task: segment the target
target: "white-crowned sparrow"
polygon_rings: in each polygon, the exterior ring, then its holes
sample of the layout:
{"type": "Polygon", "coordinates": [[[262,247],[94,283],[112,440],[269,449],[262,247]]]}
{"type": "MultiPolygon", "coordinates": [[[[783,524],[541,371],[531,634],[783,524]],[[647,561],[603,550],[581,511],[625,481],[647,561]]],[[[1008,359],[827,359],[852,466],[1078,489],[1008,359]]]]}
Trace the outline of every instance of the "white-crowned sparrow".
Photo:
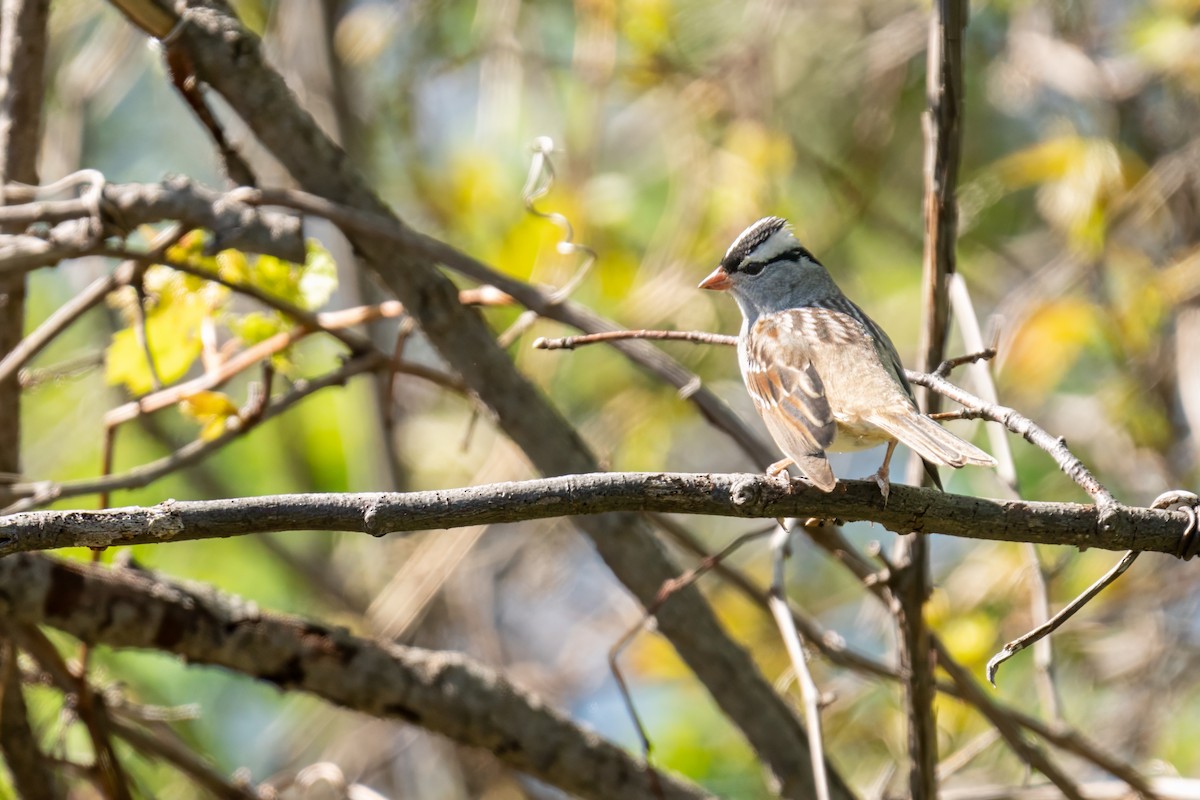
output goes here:
{"type": "Polygon", "coordinates": [[[717,268],[700,283],[700,288],[730,291],[744,316],[738,343],[739,364],[747,388],[770,433],[787,458],[770,468],[773,475],[794,463],[806,479],[822,491],[830,492],[837,483],[825,455],[826,451],[854,450],[886,443],[889,447],[876,478],[886,498],[888,465],[897,441],[902,442],[931,464],[961,467],[967,464],[995,465],[993,457],[954,435],[920,412],[891,339],[856,305],[845,297],[821,263],[795,239],[784,219],[769,216],[754,223],[736,238],[717,268]]]}

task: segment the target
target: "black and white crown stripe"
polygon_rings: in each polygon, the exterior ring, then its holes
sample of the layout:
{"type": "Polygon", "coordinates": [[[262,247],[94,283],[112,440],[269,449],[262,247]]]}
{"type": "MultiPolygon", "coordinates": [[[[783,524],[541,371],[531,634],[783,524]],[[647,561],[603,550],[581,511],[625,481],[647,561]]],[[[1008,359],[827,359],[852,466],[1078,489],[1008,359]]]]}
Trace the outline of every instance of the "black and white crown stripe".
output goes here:
{"type": "Polygon", "coordinates": [[[811,252],[798,243],[788,230],[787,221],[777,217],[765,217],[744,230],[733,242],[721,262],[721,267],[727,272],[747,271],[748,267],[755,266],[757,272],[767,265],[783,261],[800,261],[803,257],[815,263],[820,263],[811,252]],[[781,232],[788,235],[779,236],[781,232]]]}

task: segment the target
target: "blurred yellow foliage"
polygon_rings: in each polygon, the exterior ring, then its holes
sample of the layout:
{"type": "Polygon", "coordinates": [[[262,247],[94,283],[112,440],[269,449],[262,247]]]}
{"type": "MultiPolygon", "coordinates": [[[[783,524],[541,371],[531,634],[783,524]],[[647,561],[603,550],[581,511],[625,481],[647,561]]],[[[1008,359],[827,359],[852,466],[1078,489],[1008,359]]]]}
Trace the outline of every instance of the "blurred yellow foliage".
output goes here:
{"type": "Polygon", "coordinates": [[[987,661],[995,651],[998,634],[996,623],[987,610],[980,608],[974,608],[966,613],[949,619],[939,630],[942,639],[956,660],[969,668],[977,668],[987,661]]]}
{"type": "Polygon", "coordinates": [[[721,148],[716,155],[717,174],[711,200],[716,218],[720,220],[736,220],[735,225],[744,225],[761,215],[776,175],[785,174],[791,169],[795,155],[789,140],[777,132],[769,131],[754,120],[740,120],[730,124],[721,148]]]}
{"type": "Polygon", "coordinates": [[[621,4],[622,12],[620,20],[620,29],[622,34],[640,55],[651,55],[669,45],[671,38],[671,26],[672,4],[667,0],[629,0],[621,4]]]}
{"type": "Polygon", "coordinates": [[[472,148],[465,148],[455,151],[446,174],[446,185],[448,189],[442,201],[454,217],[468,219],[491,216],[498,205],[514,205],[516,197],[505,180],[503,171],[492,153],[472,148]]]}
{"type": "Polygon", "coordinates": [[[1121,152],[1110,140],[1090,138],[1071,134],[1042,141],[999,160],[992,167],[993,173],[1003,187],[1011,191],[1037,185],[1039,208],[1048,221],[1065,234],[1074,248],[1089,255],[1098,254],[1105,241],[1109,210],[1144,171],[1144,165],[1130,154],[1121,152]]]}
{"type": "Polygon", "coordinates": [[[1119,334],[1117,338],[1126,357],[1143,357],[1161,342],[1161,330],[1167,318],[1168,308],[1162,285],[1150,260],[1139,252],[1110,248],[1108,268],[1105,273],[1109,286],[1108,294],[1119,334]]]}
{"type": "Polygon", "coordinates": [[[1180,79],[1193,88],[1200,88],[1200,26],[1196,25],[1194,18],[1197,4],[1186,0],[1165,4],[1173,7],[1146,14],[1130,28],[1129,38],[1132,48],[1139,58],[1156,69],[1180,79]]]}
{"type": "Polygon", "coordinates": [[[1016,332],[1008,349],[1004,370],[1009,385],[1015,390],[1033,395],[1042,395],[1057,385],[1063,377],[1074,365],[1087,346],[1102,339],[1104,325],[1101,313],[1095,305],[1082,299],[1067,297],[1043,304],[1034,310],[1016,332]]]}

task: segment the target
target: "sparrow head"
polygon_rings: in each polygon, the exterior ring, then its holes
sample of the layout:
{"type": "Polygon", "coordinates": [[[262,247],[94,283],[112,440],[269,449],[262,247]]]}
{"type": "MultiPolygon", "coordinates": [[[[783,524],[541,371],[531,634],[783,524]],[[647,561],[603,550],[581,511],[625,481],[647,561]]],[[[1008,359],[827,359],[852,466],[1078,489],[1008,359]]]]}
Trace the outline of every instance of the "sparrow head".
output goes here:
{"type": "Polygon", "coordinates": [[[820,299],[838,290],[819,261],[795,237],[786,221],[777,217],[766,217],[752,224],[736,238],[715,270],[699,284],[699,288],[714,290],[729,290],[747,315],[751,309],[758,313],[780,310],[820,299]]]}

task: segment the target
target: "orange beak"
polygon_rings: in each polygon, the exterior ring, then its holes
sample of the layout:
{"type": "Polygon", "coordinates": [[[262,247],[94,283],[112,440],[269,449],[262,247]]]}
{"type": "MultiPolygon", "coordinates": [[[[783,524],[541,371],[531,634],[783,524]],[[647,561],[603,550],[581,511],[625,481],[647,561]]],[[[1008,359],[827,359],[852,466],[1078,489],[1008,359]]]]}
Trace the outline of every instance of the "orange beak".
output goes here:
{"type": "Polygon", "coordinates": [[[727,290],[732,284],[729,274],[720,266],[719,266],[699,284],[698,288],[712,290],[727,290]]]}

